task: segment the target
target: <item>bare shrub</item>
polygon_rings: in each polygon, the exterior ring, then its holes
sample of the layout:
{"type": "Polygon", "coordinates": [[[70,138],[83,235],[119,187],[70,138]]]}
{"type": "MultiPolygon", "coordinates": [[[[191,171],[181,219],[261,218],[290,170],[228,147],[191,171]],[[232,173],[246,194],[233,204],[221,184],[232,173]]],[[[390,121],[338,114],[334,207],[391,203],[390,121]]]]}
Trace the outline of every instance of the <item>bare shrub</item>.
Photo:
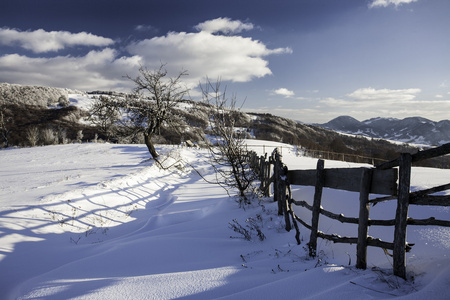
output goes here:
{"type": "Polygon", "coordinates": [[[57,133],[51,128],[45,128],[40,131],[40,137],[39,139],[42,145],[52,145],[57,144],[58,139],[57,137],[57,133]]]}
{"type": "Polygon", "coordinates": [[[121,112],[120,104],[120,100],[115,98],[114,96],[107,96],[101,95],[100,97],[95,99],[90,109],[89,114],[90,112],[89,120],[97,126],[106,139],[106,141],[110,141],[111,137],[117,132],[117,124],[119,120],[121,112]]]}
{"type": "Polygon", "coordinates": [[[28,145],[32,147],[36,146],[39,140],[39,132],[38,128],[33,126],[34,127],[28,127],[26,131],[26,138],[28,145]]]}
{"type": "Polygon", "coordinates": [[[66,128],[58,127],[57,134],[59,144],[66,144],[70,141],[69,140],[67,136],[67,132],[66,128]]]}
{"type": "Polygon", "coordinates": [[[83,135],[83,131],[81,130],[80,129],[77,133],[76,139],[77,143],[82,143],[83,135]]]}
{"type": "Polygon", "coordinates": [[[231,189],[237,189],[239,193],[240,204],[248,204],[250,201],[247,195],[251,190],[252,184],[256,177],[255,172],[250,168],[247,155],[247,148],[244,139],[245,135],[235,129],[235,120],[233,116],[240,111],[236,106],[236,97],[227,98],[226,92],[226,88],[222,91],[220,87],[220,82],[213,84],[209,81],[202,87],[203,97],[204,101],[211,104],[210,119],[210,127],[213,140],[213,144],[206,143],[208,149],[210,153],[210,163],[216,173],[217,183],[227,190],[227,192],[231,189]]]}
{"type": "Polygon", "coordinates": [[[67,96],[65,95],[61,95],[58,99],[58,106],[61,107],[66,107],[71,104],[70,103],[70,102],[67,96]]]}

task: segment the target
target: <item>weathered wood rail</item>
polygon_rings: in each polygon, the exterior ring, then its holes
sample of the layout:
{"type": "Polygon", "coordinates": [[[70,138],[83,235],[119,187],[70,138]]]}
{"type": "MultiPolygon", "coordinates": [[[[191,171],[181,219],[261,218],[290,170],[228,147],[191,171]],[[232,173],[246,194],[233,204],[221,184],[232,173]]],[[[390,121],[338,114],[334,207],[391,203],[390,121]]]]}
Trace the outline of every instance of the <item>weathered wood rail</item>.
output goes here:
{"type": "Polygon", "coordinates": [[[315,170],[288,170],[287,166],[283,164],[281,154],[275,149],[270,157],[266,155],[258,157],[255,152],[250,155],[250,163],[252,167],[258,174],[261,182],[260,189],[266,197],[270,196],[270,186],[273,185],[273,200],[278,202],[278,214],[284,216],[286,230],[290,231],[293,226],[296,231],[295,239],[300,245],[300,234],[298,223],[311,231],[308,245],[310,257],[316,256],[317,246],[317,238],[327,239],[335,243],[343,243],[356,244],[357,268],[366,269],[367,265],[367,246],[393,250],[393,271],[396,276],[406,278],[406,252],[410,251],[413,245],[406,242],[407,225],[432,225],[450,227],[450,221],[444,220],[437,220],[433,217],[420,220],[409,218],[408,213],[409,205],[427,205],[450,206],[450,195],[440,196],[431,194],[450,189],[450,183],[424,190],[410,193],[411,168],[413,163],[450,153],[450,143],[439,147],[418,152],[414,154],[404,153],[397,159],[369,168],[343,168],[325,169],[323,160],[319,159],[315,170]],[[334,213],[321,208],[322,191],[324,187],[359,192],[359,217],[345,217],[341,214],[334,213]],[[326,234],[318,230],[320,214],[344,223],[358,224],[357,237],[344,237],[334,234],[326,234]],[[370,205],[389,200],[397,200],[396,218],[392,220],[373,220],[369,218],[370,205]],[[305,201],[296,200],[292,198],[291,185],[315,186],[314,198],[312,206],[305,201]],[[368,226],[394,226],[394,242],[386,242],[368,235],[368,226]],[[311,211],[311,225],[299,218],[294,212],[293,205],[299,206],[311,211]],[[369,199],[370,194],[388,195],[374,199],[369,199]]]}

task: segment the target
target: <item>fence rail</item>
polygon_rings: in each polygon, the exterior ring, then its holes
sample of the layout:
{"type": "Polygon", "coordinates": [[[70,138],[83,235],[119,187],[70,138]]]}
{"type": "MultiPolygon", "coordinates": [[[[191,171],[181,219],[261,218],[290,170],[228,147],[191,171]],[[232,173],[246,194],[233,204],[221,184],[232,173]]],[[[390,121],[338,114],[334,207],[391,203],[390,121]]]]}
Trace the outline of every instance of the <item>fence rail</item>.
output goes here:
{"type": "Polygon", "coordinates": [[[273,199],[278,202],[278,214],[284,216],[285,222],[285,230],[290,231],[293,226],[296,232],[295,238],[300,245],[300,234],[298,223],[311,231],[308,245],[310,257],[316,256],[317,246],[317,238],[327,239],[336,243],[348,243],[357,245],[357,268],[366,269],[367,265],[367,247],[370,246],[393,250],[393,270],[395,275],[406,279],[405,252],[410,251],[413,245],[406,242],[406,233],[407,225],[433,225],[450,227],[450,221],[444,220],[437,220],[433,217],[419,220],[407,217],[409,205],[427,205],[450,206],[450,196],[438,196],[430,194],[450,189],[450,183],[443,185],[410,193],[411,168],[413,163],[450,153],[450,143],[439,147],[419,152],[415,154],[404,153],[394,160],[382,163],[373,168],[355,168],[325,169],[324,160],[318,159],[316,170],[290,170],[282,163],[282,156],[276,148],[268,158],[267,154],[259,156],[252,151],[249,156],[251,166],[258,174],[261,182],[260,187],[265,196],[270,196],[270,186],[273,186],[273,199]],[[359,217],[345,217],[341,214],[334,213],[321,208],[322,193],[323,187],[359,192],[359,217]],[[343,237],[336,234],[326,234],[318,230],[320,214],[344,223],[358,224],[357,237],[343,237]],[[389,200],[397,200],[396,218],[392,220],[375,220],[369,219],[370,205],[389,200]],[[315,187],[313,205],[292,198],[291,185],[309,185],[315,187]],[[368,226],[394,226],[394,242],[387,242],[368,235],[368,226]],[[297,216],[294,211],[293,204],[311,211],[311,223],[309,224],[297,216]],[[374,199],[369,199],[370,193],[388,195],[374,199]]]}

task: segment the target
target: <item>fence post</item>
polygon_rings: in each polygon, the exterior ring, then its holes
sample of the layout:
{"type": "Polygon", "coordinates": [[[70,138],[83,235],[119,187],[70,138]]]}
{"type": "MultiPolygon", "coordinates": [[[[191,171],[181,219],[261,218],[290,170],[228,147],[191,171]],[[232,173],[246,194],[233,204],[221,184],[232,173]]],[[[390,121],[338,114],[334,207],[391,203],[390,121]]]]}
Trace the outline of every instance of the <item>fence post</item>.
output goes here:
{"type": "Polygon", "coordinates": [[[265,162],[265,157],[261,155],[259,158],[259,172],[260,186],[260,190],[264,190],[265,186],[265,175],[266,173],[264,172],[265,162]]]}
{"type": "Polygon", "coordinates": [[[402,153],[399,160],[399,182],[398,199],[395,222],[394,238],[393,261],[394,275],[398,276],[406,280],[406,257],[405,253],[406,247],[407,219],[408,216],[410,185],[412,156],[408,153],[402,153]]]}
{"type": "Polygon", "coordinates": [[[269,161],[265,161],[264,166],[265,164],[265,187],[264,196],[266,197],[270,197],[270,192],[271,176],[271,164],[270,159],[269,161]]]}
{"type": "Polygon", "coordinates": [[[280,193],[279,199],[281,203],[282,208],[285,219],[285,228],[288,232],[292,229],[290,221],[290,216],[288,212],[288,208],[287,191],[287,167],[282,164],[280,172],[280,180],[279,178],[280,184],[279,194],[280,193]]]}
{"type": "Polygon", "coordinates": [[[289,181],[287,181],[287,186],[288,196],[287,201],[288,205],[289,213],[292,219],[292,222],[296,231],[296,233],[295,237],[298,245],[302,244],[301,243],[300,236],[300,232],[299,227],[297,223],[296,217],[294,212],[293,205],[292,192],[289,181]]]}
{"type": "Polygon", "coordinates": [[[273,158],[274,168],[274,180],[273,184],[274,194],[274,201],[278,203],[278,215],[283,215],[283,208],[280,196],[280,176],[282,165],[281,158],[278,152],[277,148],[275,148],[272,154],[273,158]]]}
{"type": "Polygon", "coordinates": [[[358,231],[357,254],[357,259],[356,268],[363,269],[367,269],[367,246],[368,224],[370,204],[369,203],[369,196],[371,185],[373,170],[374,169],[362,168],[362,174],[360,186],[360,198],[359,196],[360,203],[359,218],[358,231]]]}
{"type": "Polygon", "coordinates": [[[276,182],[275,181],[274,187],[276,187],[276,191],[274,191],[274,194],[276,194],[276,198],[278,203],[278,215],[282,216],[284,212],[283,208],[282,197],[282,188],[281,177],[282,165],[279,155],[275,163],[275,168],[277,169],[275,178],[276,182]]]}
{"type": "Polygon", "coordinates": [[[309,254],[312,258],[316,256],[317,246],[317,238],[319,218],[321,202],[323,186],[324,186],[324,160],[319,159],[317,163],[316,176],[315,190],[313,206],[312,214],[311,227],[312,227],[310,236],[310,240],[308,244],[309,250],[309,254]]]}

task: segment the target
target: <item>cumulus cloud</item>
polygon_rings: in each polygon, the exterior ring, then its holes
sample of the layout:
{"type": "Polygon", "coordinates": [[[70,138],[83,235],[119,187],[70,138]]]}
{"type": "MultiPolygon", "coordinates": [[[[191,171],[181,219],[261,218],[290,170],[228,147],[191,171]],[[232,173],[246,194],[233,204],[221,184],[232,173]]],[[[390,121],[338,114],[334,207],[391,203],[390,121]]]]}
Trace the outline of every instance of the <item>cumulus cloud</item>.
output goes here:
{"type": "Polygon", "coordinates": [[[294,96],[294,92],[285,88],[280,88],[272,91],[273,93],[274,94],[283,96],[287,98],[294,96]]]}
{"type": "Polygon", "coordinates": [[[218,19],[209,20],[199,24],[194,27],[196,30],[212,33],[216,33],[221,32],[225,34],[239,33],[245,30],[250,30],[254,28],[253,24],[249,23],[244,23],[238,20],[232,20],[228,18],[216,18],[218,19]]]}
{"type": "MultiPolygon", "coordinates": [[[[165,63],[170,76],[175,76],[182,70],[187,70],[190,75],[183,78],[188,88],[194,88],[207,77],[224,81],[245,82],[272,74],[268,64],[267,56],[292,52],[291,48],[281,48],[269,49],[263,42],[239,35],[219,34],[224,33],[236,33],[253,28],[252,24],[235,21],[225,18],[221,18],[200,23],[196,27],[199,32],[170,32],[165,35],[132,42],[121,49],[123,57],[119,57],[119,52],[107,46],[115,42],[109,39],[82,32],[75,34],[61,31],[51,32],[40,30],[23,32],[13,29],[0,29],[0,44],[20,46],[38,53],[54,51],[75,45],[98,46],[103,48],[98,51],[91,51],[85,55],[75,57],[71,55],[50,57],[49,53],[42,57],[31,57],[15,54],[0,55],[0,82],[46,85],[73,88],[84,90],[95,89],[116,89],[127,86],[131,88],[132,83],[122,77],[126,75],[134,76],[141,65],[151,69],[160,68],[161,62],[165,63]]],[[[135,28],[135,30],[145,30],[153,28],[142,25],[135,28]]]]}
{"type": "MultiPolygon", "coordinates": [[[[283,48],[269,49],[261,42],[248,37],[213,34],[211,27],[205,22],[196,26],[202,29],[205,28],[209,29],[194,33],[178,32],[170,32],[166,35],[144,40],[130,44],[126,49],[130,54],[142,57],[148,67],[154,68],[162,61],[168,63],[169,72],[175,72],[182,69],[188,70],[190,83],[196,86],[206,75],[210,78],[220,78],[224,81],[245,82],[261,77],[272,74],[265,57],[274,54],[292,53],[291,48],[283,48]]],[[[224,30],[225,27],[217,26],[215,30],[224,30]]],[[[214,23],[218,19],[210,21],[214,23]]],[[[235,33],[239,29],[233,29],[235,33]]]]}
{"type": "Polygon", "coordinates": [[[416,94],[420,93],[421,89],[416,88],[406,89],[399,89],[395,90],[389,89],[375,89],[370,87],[368,88],[362,88],[355,91],[347,95],[350,97],[359,100],[384,101],[404,101],[413,100],[416,96],[416,94]]]}
{"type": "Polygon", "coordinates": [[[395,7],[399,6],[403,4],[407,4],[419,1],[417,0],[374,0],[369,4],[369,8],[380,7],[386,7],[389,5],[394,5],[395,7]]]}
{"type": "Polygon", "coordinates": [[[99,36],[89,33],[84,32],[76,33],[72,33],[65,31],[50,31],[50,32],[40,29],[33,31],[21,31],[14,29],[4,28],[0,28],[0,44],[8,46],[18,46],[36,53],[40,53],[60,50],[67,47],[80,46],[93,46],[102,47],[110,45],[114,43],[112,39],[99,36]]]}
{"type": "Polygon", "coordinates": [[[0,57],[0,81],[15,83],[63,87],[85,90],[120,88],[129,91],[129,87],[122,77],[125,73],[135,71],[139,66],[141,62],[140,58],[135,56],[131,57],[117,57],[117,53],[114,49],[106,48],[100,51],[91,51],[84,56],[77,57],[67,56],[59,56],[48,58],[33,58],[16,54],[5,55],[0,57]]]}

